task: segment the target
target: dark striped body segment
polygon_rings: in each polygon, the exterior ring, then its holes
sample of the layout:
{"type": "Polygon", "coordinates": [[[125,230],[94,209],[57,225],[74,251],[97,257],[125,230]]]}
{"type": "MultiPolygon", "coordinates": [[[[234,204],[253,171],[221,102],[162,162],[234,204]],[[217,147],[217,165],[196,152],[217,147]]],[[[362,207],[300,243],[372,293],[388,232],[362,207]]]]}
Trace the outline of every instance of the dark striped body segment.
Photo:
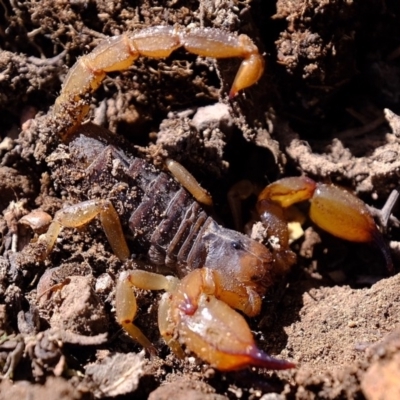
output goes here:
{"type": "Polygon", "coordinates": [[[198,203],[194,201],[190,194],[177,183],[171,176],[157,170],[141,159],[135,157],[128,168],[128,175],[137,182],[137,186],[142,190],[141,202],[131,215],[129,219],[129,227],[135,240],[140,241],[142,246],[147,249],[147,256],[151,264],[164,265],[174,268],[179,276],[183,276],[187,274],[185,270],[188,265],[196,269],[202,261],[201,252],[201,239],[203,229],[213,221],[198,203]]]}
{"type": "Polygon", "coordinates": [[[131,251],[136,255],[144,255],[150,264],[168,266],[177,276],[182,277],[195,268],[205,267],[223,272],[234,279],[240,276],[248,291],[253,289],[260,295],[271,282],[271,273],[272,257],[269,251],[261,244],[238,232],[224,228],[217,224],[193,198],[172,176],[159,170],[142,159],[126,155],[121,149],[122,145],[110,144],[110,137],[102,137],[105,133],[97,127],[93,133],[86,125],[83,134],[77,134],[69,145],[71,158],[76,166],[80,165],[85,177],[82,182],[85,199],[99,198],[108,198],[117,210],[123,227],[130,242],[131,251]]]}

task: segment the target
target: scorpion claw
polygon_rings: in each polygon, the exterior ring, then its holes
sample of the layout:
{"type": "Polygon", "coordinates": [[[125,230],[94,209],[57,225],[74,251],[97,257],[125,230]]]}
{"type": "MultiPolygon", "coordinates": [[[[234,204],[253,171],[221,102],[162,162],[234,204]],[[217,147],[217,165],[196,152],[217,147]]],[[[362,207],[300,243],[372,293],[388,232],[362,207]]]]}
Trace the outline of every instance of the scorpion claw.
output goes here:
{"type": "Polygon", "coordinates": [[[172,323],[175,327],[181,341],[193,352],[216,368],[222,371],[229,371],[241,369],[251,366],[263,367],[270,369],[288,369],[296,366],[288,361],[275,359],[265,353],[257,347],[250,329],[244,317],[233,309],[223,301],[210,294],[206,294],[202,291],[194,298],[188,298],[187,291],[190,287],[190,281],[197,285],[198,270],[192,272],[183,280],[174,293],[171,301],[172,317],[172,323]],[[179,306],[190,301],[192,306],[189,314],[183,308],[179,306]]]}
{"type": "Polygon", "coordinates": [[[270,356],[255,346],[248,352],[251,357],[251,365],[258,366],[256,367],[261,367],[273,370],[283,370],[297,367],[295,363],[285,360],[275,358],[270,356]]]}
{"type": "Polygon", "coordinates": [[[231,371],[245,368],[249,366],[263,367],[270,369],[287,369],[292,368],[296,365],[288,361],[276,359],[266,354],[256,346],[253,336],[247,323],[241,315],[221,301],[212,296],[202,294],[199,300],[198,308],[195,314],[188,316],[180,313],[178,328],[179,337],[186,344],[187,348],[214,367],[222,371],[231,371]]]}
{"type": "MultiPolygon", "coordinates": [[[[183,358],[184,354],[180,344],[184,344],[187,349],[214,367],[222,371],[231,371],[253,366],[279,370],[294,368],[295,364],[288,361],[276,359],[268,355],[257,347],[250,329],[244,317],[224,301],[219,298],[225,290],[223,283],[215,292],[218,277],[209,268],[201,268],[191,272],[181,280],[173,277],[168,277],[145,271],[135,270],[121,276],[116,291],[116,302],[117,318],[120,323],[132,337],[151,351],[152,346],[137,327],[133,323],[137,308],[135,296],[132,291],[132,287],[154,290],[164,290],[168,293],[162,297],[158,314],[160,332],[171,349],[178,357],[183,358]]],[[[241,305],[233,302],[232,306],[241,305]]]]}
{"type": "Polygon", "coordinates": [[[257,208],[264,223],[270,227],[269,234],[274,234],[279,238],[283,248],[288,247],[288,234],[283,209],[301,201],[310,200],[310,218],[314,223],[327,232],[342,239],[354,242],[365,243],[375,243],[380,249],[384,257],[389,273],[393,273],[393,263],[390,254],[390,250],[376,224],[371,213],[365,203],[351,193],[331,184],[317,183],[306,177],[292,177],[279,180],[267,186],[259,196],[257,208]]]}

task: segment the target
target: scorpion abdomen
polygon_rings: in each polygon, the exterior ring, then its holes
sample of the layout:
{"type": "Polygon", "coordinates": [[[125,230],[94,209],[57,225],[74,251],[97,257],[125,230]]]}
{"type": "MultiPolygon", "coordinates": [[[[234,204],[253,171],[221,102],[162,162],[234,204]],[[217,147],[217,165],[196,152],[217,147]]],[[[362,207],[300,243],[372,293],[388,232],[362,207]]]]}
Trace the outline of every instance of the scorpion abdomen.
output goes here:
{"type": "Polygon", "coordinates": [[[151,265],[163,265],[174,271],[180,277],[185,276],[190,270],[203,266],[205,255],[201,237],[205,228],[215,221],[206,214],[202,207],[174,178],[158,169],[141,158],[129,156],[121,150],[118,144],[107,145],[101,140],[102,129],[91,127],[97,131],[88,136],[77,133],[69,145],[74,164],[80,163],[90,183],[89,196],[98,195],[93,193],[95,187],[104,187],[110,199],[119,211],[121,222],[125,230],[129,231],[133,248],[136,254],[144,254],[151,265]]]}
{"type": "Polygon", "coordinates": [[[143,191],[141,202],[131,215],[129,219],[129,228],[133,235],[133,241],[138,243],[144,248],[150,263],[156,265],[165,265],[175,270],[178,276],[187,275],[188,271],[201,265],[203,261],[201,246],[201,233],[204,225],[209,218],[206,213],[187,191],[183,188],[170,176],[158,170],[143,160],[135,157],[130,164],[127,174],[132,178],[143,191]]]}

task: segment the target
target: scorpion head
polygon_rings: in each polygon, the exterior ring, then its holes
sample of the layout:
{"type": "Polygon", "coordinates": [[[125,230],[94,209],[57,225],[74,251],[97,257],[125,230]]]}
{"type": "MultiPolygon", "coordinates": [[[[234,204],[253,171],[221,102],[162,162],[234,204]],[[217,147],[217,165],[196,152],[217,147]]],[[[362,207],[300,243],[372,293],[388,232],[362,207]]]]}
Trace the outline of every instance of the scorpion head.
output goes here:
{"type": "Polygon", "coordinates": [[[268,287],[272,284],[272,275],[273,257],[269,250],[262,244],[238,232],[224,228],[212,221],[208,225],[204,232],[203,241],[206,256],[203,266],[218,271],[219,275],[233,282],[239,282],[249,290],[254,291],[260,295],[263,295],[268,287]]]}

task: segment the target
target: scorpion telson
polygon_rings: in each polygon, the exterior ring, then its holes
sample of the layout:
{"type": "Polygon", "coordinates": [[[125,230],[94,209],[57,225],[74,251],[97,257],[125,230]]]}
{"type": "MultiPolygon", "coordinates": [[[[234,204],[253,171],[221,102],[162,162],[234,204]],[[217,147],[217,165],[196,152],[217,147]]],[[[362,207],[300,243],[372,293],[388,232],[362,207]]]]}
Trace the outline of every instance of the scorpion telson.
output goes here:
{"type": "MultiPolygon", "coordinates": [[[[79,227],[99,216],[112,250],[123,261],[130,259],[129,247],[145,256],[149,264],[167,266],[177,277],[165,276],[137,269],[121,274],[116,290],[116,314],[118,322],[133,338],[150,351],[154,351],[152,344],[134,323],[137,307],[132,287],[166,291],[159,306],[159,326],[162,337],[179,358],[185,356],[181,344],[217,369],[230,371],[253,365],[273,369],[294,368],[294,363],[270,357],[257,347],[246,321],[235,309],[250,317],[260,313],[262,298],[276,277],[287,271],[296,259],[289,246],[288,233],[283,208],[302,200],[311,199],[311,214],[315,222],[335,235],[348,240],[377,243],[382,249],[387,261],[388,267],[392,268],[389,252],[366,206],[354,196],[334,186],[320,185],[305,177],[283,179],[268,186],[260,195],[256,206],[269,234],[278,240],[278,245],[271,251],[258,242],[238,232],[221,227],[204,210],[202,206],[174,178],[142,160],[125,153],[118,147],[105,143],[109,133],[90,124],[81,124],[88,111],[88,106],[84,97],[97,89],[108,72],[126,69],[138,56],[167,57],[180,46],[197,55],[220,58],[239,57],[243,60],[230,91],[231,98],[239,91],[257,82],[263,71],[264,62],[255,45],[246,35],[236,35],[216,29],[204,28],[188,30],[176,27],[164,26],[145,29],[139,32],[108,39],[101,43],[89,54],[80,58],[68,74],[54,108],[54,116],[67,122],[61,136],[68,136],[69,153],[68,162],[80,171],[82,177],[81,188],[88,200],[58,211],[48,231],[39,240],[45,258],[51,253],[61,227],[79,227]],[[107,198],[100,198],[94,187],[102,187],[107,198]],[[124,233],[128,233],[132,240],[128,247],[124,233]]],[[[209,202],[208,195],[196,186],[191,176],[178,166],[173,165],[171,170],[195,197],[209,202]]]]}

